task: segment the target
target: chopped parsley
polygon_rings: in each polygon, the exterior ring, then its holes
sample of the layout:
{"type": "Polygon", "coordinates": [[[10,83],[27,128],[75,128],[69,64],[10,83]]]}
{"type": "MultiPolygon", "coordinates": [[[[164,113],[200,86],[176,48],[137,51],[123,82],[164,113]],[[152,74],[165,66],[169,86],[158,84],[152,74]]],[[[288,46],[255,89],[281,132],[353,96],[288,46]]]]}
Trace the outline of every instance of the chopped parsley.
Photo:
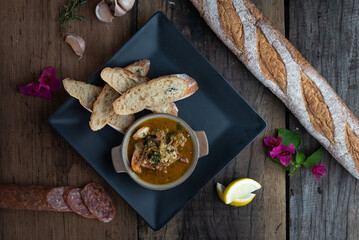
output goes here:
{"type": "Polygon", "coordinates": [[[176,125],[176,129],[179,131],[183,130],[182,129],[182,125],[181,124],[177,122],[176,125]]]}

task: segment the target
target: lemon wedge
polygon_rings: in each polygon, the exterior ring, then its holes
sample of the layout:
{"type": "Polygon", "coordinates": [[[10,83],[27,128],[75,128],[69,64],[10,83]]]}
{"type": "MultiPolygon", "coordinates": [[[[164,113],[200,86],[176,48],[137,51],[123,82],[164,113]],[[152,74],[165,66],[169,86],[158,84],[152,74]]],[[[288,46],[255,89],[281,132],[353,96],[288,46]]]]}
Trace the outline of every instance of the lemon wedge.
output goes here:
{"type": "Polygon", "coordinates": [[[220,199],[227,204],[234,206],[242,206],[246,205],[252,201],[255,196],[252,192],[261,188],[261,185],[253,179],[245,178],[244,179],[240,179],[236,180],[231,183],[226,187],[223,185],[219,183],[217,183],[216,187],[217,193],[220,199]]]}
{"type": "Polygon", "coordinates": [[[252,179],[246,178],[242,178],[244,179],[239,179],[234,181],[227,186],[224,192],[224,194],[223,198],[225,203],[228,204],[236,200],[245,198],[246,199],[250,198],[250,195],[252,192],[261,188],[261,186],[259,183],[252,179]]]}

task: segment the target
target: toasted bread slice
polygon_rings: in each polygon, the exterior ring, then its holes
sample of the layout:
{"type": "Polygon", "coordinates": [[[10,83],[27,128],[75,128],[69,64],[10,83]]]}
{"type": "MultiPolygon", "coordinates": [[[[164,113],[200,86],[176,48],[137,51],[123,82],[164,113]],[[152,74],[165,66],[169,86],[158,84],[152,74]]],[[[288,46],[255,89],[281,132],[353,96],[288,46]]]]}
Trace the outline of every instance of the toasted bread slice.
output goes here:
{"type": "Polygon", "coordinates": [[[120,129],[125,130],[134,120],[134,115],[116,115],[111,104],[121,95],[113,89],[110,85],[106,84],[103,88],[100,94],[97,99],[93,105],[93,112],[92,112],[89,124],[91,129],[94,131],[96,131],[104,127],[108,123],[115,122],[120,119],[122,124],[120,129]]]}
{"type": "Polygon", "coordinates": [[[166,103],[158,106],[151,107],[147,107],[147,109],[155,113],[164,113],[169,114],[174,116],[178,116],[178,109],[175,103],[171,102],[170,103],[166,103]]]}
{"type": "MultiPolygon", "coordinates": [[[[67,78],[62,81],[65,89],[71,96],[79,100],[80,104],[85,108],[91,112],[93,109],[93,105],[100,93],[103,88],[90,84],[89,84],[67,78]]],[[[124,133],[128,126],[131,125],[134,120],[134,115],[124,115],[126,116],[114,114],[108,121],[108,124],[119,132],[124,133]]]]}
{"type": "Polygon", "coordinates": [[[197,82],[192,78],[185,74],[179,74],[173,75],[163,76],[141,84],[134,87],[130,89],[120,97],[113,103],[114,111],[118,114],[122,115],[126,115],[136,113],[148,107],[153,106],[157,106],[179,100],[189,96],[193,94],[198,88],[197,82]]]}
{"type": "Polygon", "coordinates": [[[79,81],[73,80],[69,78],[65,78],[67,79],[62,80],[65,90],[73,97],[79,100],[80,104],[85,108],[91,111],[92,111],[93,104],[96,100],[102,89],[102,87],[97,86],[79,81]]]}
{"type": "Polygon", "coordinates": [[[142,59],[138,61],[131,64],[124,68],[127,70],[135,74],[140,77],[144,77],[147,76],[150,66],[150,60],[146,59],[142,59]]]}
{"type": "Polygon", "coordinates": [[[123,93],[127,91],[129,89],[139,84],[144,83],[148,80],[146,77],[138,76],[129,70],[122,68],[112,68],[106,67],[108,68],[103,69],[101,73],[101,78],[113,88],[118,92],[122,94],[123,93]]]}

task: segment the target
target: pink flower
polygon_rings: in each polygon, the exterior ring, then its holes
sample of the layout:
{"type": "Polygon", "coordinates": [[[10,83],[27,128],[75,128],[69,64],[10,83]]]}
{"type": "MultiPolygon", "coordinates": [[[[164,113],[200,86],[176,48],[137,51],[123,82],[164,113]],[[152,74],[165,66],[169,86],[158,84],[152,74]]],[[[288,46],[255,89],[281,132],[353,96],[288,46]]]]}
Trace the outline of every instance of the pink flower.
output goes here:
{"type": "Polygon", "coordinates": [[[33,96],[38,96],[46,98],[51,98],[51,91],[55,91],[63,87],[60,80],[56,78],[56,74],[54,68],[50,67],[43,70],[39,80],[39,84],[38,82],[33,82],[25,86],[20,86],[19,89],[20,92],[26,95],[33,96]]]}
{"type": "Polygon", "coordinates": [[[49,86],[51,91],[55,91],[62,88],[62,85],[60,80],[56,78],[56,73],[53,67],[48,67],[50,68],[43,69],[42,74],[40,77],[39,81],[41,85],[45,85],[49,86]]]}
{"type": "Polygon", "coordinates": [[[42,85],[35,82],[33,82],[25,86],[20,86],[19,88],[20,92],[26,95],[31,96],[38,96],[51,99],[51,92],[50,87],[46,85],[42,85]]]}
{"type": "Polygon", "coordinates": [[[312,172],[316,177],[319,182],[321,182],[321,179],[320,181],[319,176],[323,176],[323,175],[327,174],[327,171],[324,165],[320,164],[318,164],[314,166],[313,165],[312,172]]]}
{"type": "Polygon", "coordinates": [[[269,147],[276,147],[280,145],[283,139],[283,137],[279,137],[275,138],[276,137],[266,136],[268,137],[264,137],[264,144],[269,147]]]}
{"type": "Polygon", "coordinates": [[[290,163],[292,157],[291,155],[295,153],[295,146],[292,144],[288,145],[290,146],[281,145],[274,148],[270,151],[270,155],[272,159],[278,158],[280,161],[284,166],[288,166],[290,163]]]}

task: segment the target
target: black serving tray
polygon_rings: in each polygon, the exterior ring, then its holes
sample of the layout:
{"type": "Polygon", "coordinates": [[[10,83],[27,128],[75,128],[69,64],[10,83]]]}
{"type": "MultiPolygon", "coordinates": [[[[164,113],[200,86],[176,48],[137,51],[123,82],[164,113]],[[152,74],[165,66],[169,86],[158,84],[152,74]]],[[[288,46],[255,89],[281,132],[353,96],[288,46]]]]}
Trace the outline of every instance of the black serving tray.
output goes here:
{"type": "Polygon", "coordinates": [[[121,144],[124,135],[108,126],[97,132],[91,131],[89,124],[90,112],[83,108],[76,99],[70,98],[49,118],[49,122],[69,143],[155,231],[163,226],[179,211],[183,208],[193,196],[263,131],[266,127],[266,123],[262,118],[238,93],[171,23],[163,13],[158,12],[88,81],[97,85],[103,85],[99,72],[106,67],[123,67],[137,60],[146,58],[152,61],[148,77],[153,78],[164,75],[178,73],[186,73],[197,81],[199,90],[189,98],[176,102],[179,109],[179,117],[183,119],[195,130],[204,130],[207,134],[209,145],[209,155],[200,159],[194,172],[184,183],[173,189],[164,191],[157,191],[145,189],[137,184],[125,173],[118,174],[114,170],[111,159],[111,148],[121,144]]]}

